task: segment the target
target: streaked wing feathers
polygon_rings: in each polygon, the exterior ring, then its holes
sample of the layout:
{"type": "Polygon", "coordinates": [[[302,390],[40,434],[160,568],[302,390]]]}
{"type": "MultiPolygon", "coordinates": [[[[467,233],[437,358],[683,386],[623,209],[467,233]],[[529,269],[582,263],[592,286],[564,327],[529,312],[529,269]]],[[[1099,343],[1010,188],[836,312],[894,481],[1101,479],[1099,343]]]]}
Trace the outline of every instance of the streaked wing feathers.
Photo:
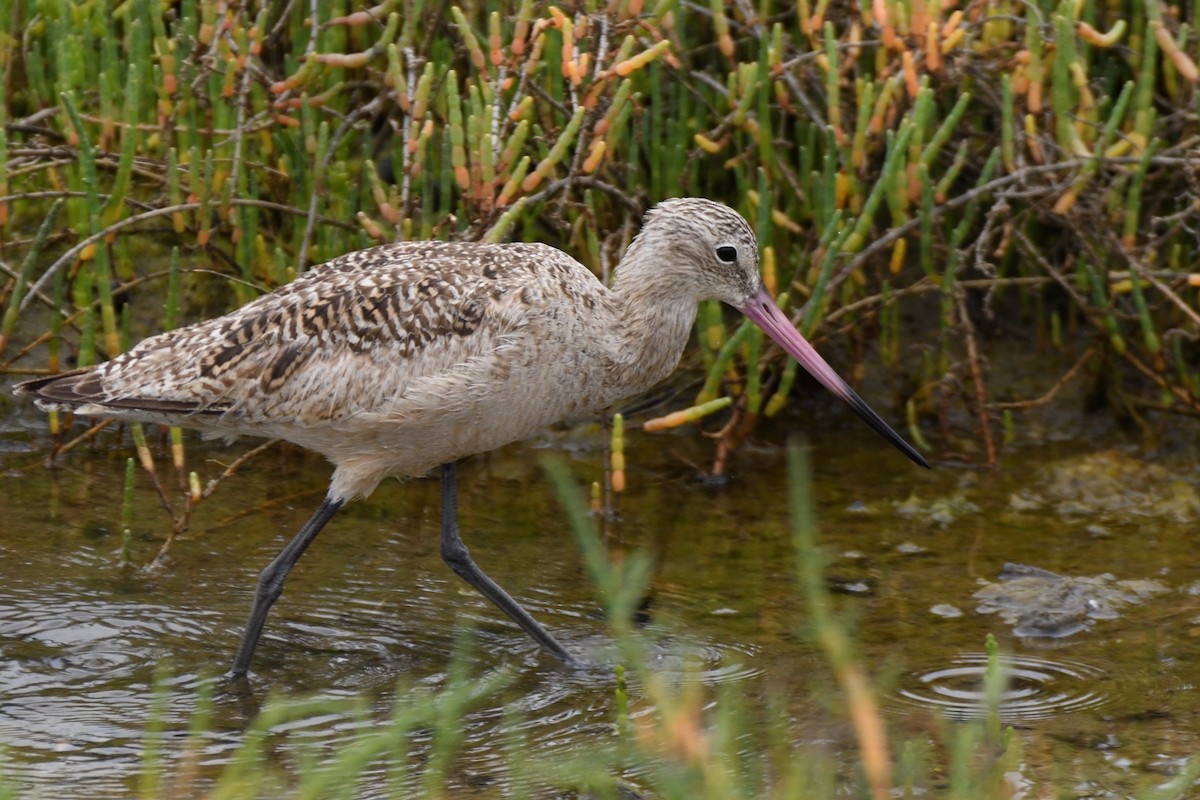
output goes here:
{"type": "Polygon", "coordinates": [[[33,396],[47,406],[132,418],[141,410],[161,422],[161,415],[178,414],[200,420],[233,412],[243,419],[324,419],[358,413],[403,394],[406,386],[482,353],[523,322],[538,304],[537,294],[562,292],[571,284],[567,276],[583,268],[560,251],[541,245],[498,245],[422,242],[393,244],[352,253],[319,266],[286,285],[222,317],[149,338],[126,353],[99,366],[21,384],[17,393],[33,396]]]}

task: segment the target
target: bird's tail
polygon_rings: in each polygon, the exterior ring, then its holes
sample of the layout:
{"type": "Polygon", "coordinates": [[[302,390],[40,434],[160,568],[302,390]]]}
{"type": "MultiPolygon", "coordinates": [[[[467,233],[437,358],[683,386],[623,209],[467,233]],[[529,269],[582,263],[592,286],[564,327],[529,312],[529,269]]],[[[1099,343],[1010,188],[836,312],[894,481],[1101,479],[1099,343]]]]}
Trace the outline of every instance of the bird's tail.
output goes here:
{"type": "Polygon", "coordinates": [[[198,418],[220,415],[228,408],[220,403],[200,405],[193,401],[183,401],[146,395],[139,392],[119,394],[105,388],[100,367],[89,367],[23,382],[14,386],[14,396],[32,398],[41,410],[70,411],[83,416],[95,416],[154,423],[196,426],[198,418]]]}
{"type": "Polygon", "coordinates": [[[32,398],[41,409],[72,411],[86,405],[104,404],[105,398],[101,383],[94,367],[86,367],[63,373],[59,373],[19,383],[13,389],[14,396],[32,398]]]}

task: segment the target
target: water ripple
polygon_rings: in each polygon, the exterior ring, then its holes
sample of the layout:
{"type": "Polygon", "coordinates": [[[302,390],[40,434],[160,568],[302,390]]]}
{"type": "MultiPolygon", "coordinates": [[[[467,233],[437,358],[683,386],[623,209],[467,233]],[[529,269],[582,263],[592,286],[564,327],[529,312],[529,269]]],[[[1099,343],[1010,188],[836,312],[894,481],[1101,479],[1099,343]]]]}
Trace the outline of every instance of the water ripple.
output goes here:
{"type": "MultiPolygon", "coordinates": [[[[1109,702],[1110,696],[1104,685],[1108,675],[1098,668],[1077,662],[1057,661],[1031,656],[999,656],[999,662],[1008,679],[998,701],[1001,721],[1010,722],[1051,718],[1063,714],[1098,707],[1109,702]]],[[[951,666],[911,673],[905,677],[898,692],[900,703],[907,707],[916,706],[935,709],[952,719],[965,720],[983,719],[987,713],[984,683],[988,657],[985,653],[965,653],[953,658],[951,666]]]]}

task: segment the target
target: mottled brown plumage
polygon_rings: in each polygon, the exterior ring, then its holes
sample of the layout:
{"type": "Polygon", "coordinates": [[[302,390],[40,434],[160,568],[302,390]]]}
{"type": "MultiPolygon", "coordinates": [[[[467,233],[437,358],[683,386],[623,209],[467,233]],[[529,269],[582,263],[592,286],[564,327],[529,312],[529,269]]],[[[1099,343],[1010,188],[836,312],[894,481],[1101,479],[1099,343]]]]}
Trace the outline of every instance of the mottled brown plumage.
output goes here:
{"type": "Polygon", "coordinates": [[[327,498],[314,517],[260,577],[259,592],[231,674],[244,675],[266,616],[292,566],[332,514],[349,498],[370,493],[385,476],[417,476],[443,464],[443,556],[452,567],[504,610],[555,657],[571,660],[564,649],[474,565],[458,537],[454,510],[453,465],[460,458],[524,438],[561,419],[602,411],[656,384],[675,368],[691,332],[699,300],[718,299],[740,309],[870,424],[918,463],[925,461],[854,394],[803,340],[761,287],[755,236],[743,218],[728,207],[701,199],[675,199],[653,208],[616,270],[616,284],[608,289],[577,261],[549,245],[428,242],[395,243],[341,256],[225,316],[153,337],[103,365],[19,384],[16,394],[33,397],[42,408],[70,409],[78,414],[191,426],[215,435],[282,438],[324,454],[335,466],[327,498]]]}

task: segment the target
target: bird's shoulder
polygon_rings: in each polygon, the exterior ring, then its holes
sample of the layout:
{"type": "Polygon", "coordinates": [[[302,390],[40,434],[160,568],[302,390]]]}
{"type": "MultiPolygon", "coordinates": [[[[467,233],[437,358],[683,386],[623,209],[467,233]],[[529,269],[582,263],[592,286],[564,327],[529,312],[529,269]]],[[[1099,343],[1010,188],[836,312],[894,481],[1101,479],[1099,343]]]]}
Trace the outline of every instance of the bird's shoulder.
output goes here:
{"type": "Polygon", "coordinates": [[[582,264],[558,248],[540,243],[510,243],[500,244],[469,242],[419,241],[392,243],[346,254],[316,267],[292,283],[282,288],[281,292],[328,296],[363,282],[383,286],[406,297],[420,297],[443,288],[451,294],[472,289],[485,291],[497,297],[520,291],[570,294],[595,290],[599,283],[582,264]]]}

